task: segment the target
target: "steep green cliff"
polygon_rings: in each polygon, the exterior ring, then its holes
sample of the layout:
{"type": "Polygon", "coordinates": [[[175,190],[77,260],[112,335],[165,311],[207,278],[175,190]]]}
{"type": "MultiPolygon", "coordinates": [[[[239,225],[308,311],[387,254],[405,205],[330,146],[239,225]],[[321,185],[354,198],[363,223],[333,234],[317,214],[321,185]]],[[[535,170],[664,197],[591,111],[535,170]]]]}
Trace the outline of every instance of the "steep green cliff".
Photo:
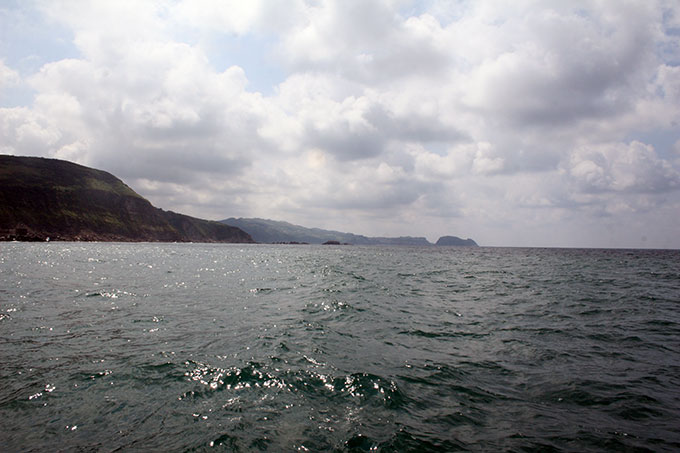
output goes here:
{"type": "Polygon", "coordinates": [[[252,237],[240,229],[217,222],[203,220],[156,208],[117,178],[109,173],[61,160],[41,158],[0,155],[0,239],[39,240],[65,240],[201,242],[253,242],[252,237]]]}

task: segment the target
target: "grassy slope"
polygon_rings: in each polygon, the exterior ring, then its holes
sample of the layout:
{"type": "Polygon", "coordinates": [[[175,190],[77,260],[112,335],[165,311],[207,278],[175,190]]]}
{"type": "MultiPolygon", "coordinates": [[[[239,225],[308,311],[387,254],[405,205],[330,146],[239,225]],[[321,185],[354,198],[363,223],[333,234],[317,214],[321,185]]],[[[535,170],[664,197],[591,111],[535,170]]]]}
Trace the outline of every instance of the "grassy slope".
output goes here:
{"type": "Polygon", "coordinates": [[[160,210],[154,207],[120,180],[109,173],[61,160],[0,155],[0,230],[13,230],[18,227],[27,228],[30,233],[38,237],[47,236],[64,239],[172,241],[237,242],[252,242],[251,238],[240,230],[220,224],[160,210]]]}

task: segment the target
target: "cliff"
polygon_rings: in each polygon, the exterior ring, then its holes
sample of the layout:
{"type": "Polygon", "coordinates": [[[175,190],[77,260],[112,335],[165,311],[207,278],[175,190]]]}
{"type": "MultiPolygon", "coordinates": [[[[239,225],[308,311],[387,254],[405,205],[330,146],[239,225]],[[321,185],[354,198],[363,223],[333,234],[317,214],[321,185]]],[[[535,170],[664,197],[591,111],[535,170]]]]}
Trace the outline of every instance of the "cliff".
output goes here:
{"type": "Polygon", "coordinates": [[[254,242],[250,235],[240,229],[217,222],[204,220],[156,208],[117,178],[109,173],[61,160],[41,158],[0,155],[0,239],[39,240],[62,240],[200,242],[254,242]]]}

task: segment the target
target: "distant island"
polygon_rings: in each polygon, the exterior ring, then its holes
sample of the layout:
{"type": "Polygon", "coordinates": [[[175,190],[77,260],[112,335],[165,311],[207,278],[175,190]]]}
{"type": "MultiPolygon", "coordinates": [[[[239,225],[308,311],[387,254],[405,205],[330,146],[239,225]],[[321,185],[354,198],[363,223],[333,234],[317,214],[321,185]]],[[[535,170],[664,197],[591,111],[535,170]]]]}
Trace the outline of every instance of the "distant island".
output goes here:
{"type": "Polygon", "coordinates": [[[230,218],[220,221],[226,224],[240,228],[250,234],[256,242],[264,243],[295,244],[303,243],[312,244],[326,244],[381,245],[442,246],[458,246],[475,247],[479,245],[472,239],[464,239],[454,236],[444,236],[439,239],[436,244],[432,244],[425,237],[372,237],[316,228],[309,228],[285,222],[258,218],[230,218]]]}
{"type": "Polygon", "coordinates": [[[470,238],[464,239],[454,236],[443,236],[438,239],[435,245],[440,246],[474,246],[472,247],[478,246],[476,242],[470,238]]]}
{"type": "Polygon", "coordinates": [[[220,222],[204,220],[157,208],[126,185],[119,179],[109,173],[62,160],[32,157],[21,157],[0,155],[0,240],[44,241],[49,240],[82,241],[138,241],[254,243],[253,238],[241,229],[220,222]]]}

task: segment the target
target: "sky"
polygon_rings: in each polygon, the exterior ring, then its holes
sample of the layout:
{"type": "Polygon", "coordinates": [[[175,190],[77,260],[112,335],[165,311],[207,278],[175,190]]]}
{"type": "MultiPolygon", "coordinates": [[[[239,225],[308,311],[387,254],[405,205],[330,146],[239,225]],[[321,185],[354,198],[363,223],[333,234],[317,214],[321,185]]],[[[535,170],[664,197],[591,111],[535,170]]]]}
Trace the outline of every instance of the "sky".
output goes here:
{"type": "Polygon", "coordinates": [[[426,236],[431,242],[446,234],[468,238],[489,246],[680,248],[680,4],[677,0],[601,1],[383,0],[181,0],[154,1],[0,0],[0,153],[65,159],[113,173],[158,207],[204,218],[258,217],[373,236],[426,236]]]}

